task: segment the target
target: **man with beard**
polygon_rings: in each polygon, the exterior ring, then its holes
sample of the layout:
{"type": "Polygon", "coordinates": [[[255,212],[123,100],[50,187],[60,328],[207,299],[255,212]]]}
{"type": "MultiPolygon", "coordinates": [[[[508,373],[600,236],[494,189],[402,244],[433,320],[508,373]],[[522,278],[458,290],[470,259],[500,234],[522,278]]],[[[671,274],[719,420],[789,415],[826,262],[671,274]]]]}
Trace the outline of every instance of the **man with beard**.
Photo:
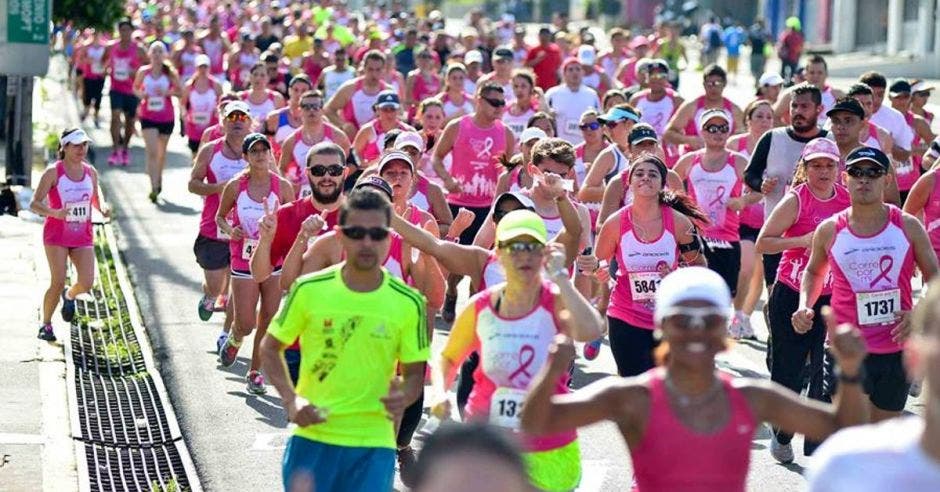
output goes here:
{"type": "MultiPolygon", "coordinates": [[[[828,131],[819,129],[817,125],[818,118],[822,110],[822,98],[820,89],[808,83],[802,83],[792,89],[789,108],[790,124],[785,127],[774,128],[763,135],[758,142],[744,172],[744,183],[753,190],[764,194],[764,217],[768,217],[788,188],[796,165],[800,158],[804,146],[813,139],[828,136],[828,131]]],[[[780,257],[780,253],[763,255],[765,281],[768,286],[772,284],[775,278],[780,257]]]]}
{"type": "Polygon", "coordinates": [[[283,463],[283,486],[285,490],[391,490],[393,484],[396,442],[395,423],[422,391],[430,344],[426,323],[425,297],[381,266],[391,249],[390,225],[392,206],[379,190],[359,188],[342,204],[337,232],[346,261],[295,280],[261,347],[264,370],[280,395],[289,420],[297,425],[286,447],[283,463]],[[285,348],[299,337],[303,354],[299,382],[291,385],[285,366],[285,348]],[[395,377],[396,367],[400,367],[401,377],[395,377]]]}

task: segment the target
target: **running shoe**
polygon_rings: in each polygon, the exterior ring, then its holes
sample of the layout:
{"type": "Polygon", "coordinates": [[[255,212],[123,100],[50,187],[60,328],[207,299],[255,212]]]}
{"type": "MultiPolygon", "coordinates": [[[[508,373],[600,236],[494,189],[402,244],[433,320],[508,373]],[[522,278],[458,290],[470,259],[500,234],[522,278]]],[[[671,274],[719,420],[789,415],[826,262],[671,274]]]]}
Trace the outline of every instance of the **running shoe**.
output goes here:
{"type": "Polygon", "coordinates": [[[241,344],[236,345],[234,337],[228,337],[219,352],[219,362],[225,367],[230,367],[235,363],[240,345],[241,344]]]}
{"type": "Polygon", "coordinates": [[[45,323],[40,326],[37,337],[39,339],[47,341],[52,342],[56,341],[56,337],[53,330],[51,323],[45,323]]]}
{"type": "Polygon", "coordinates": [[[197,308],[199,317],[203,321],[208,321],[211,317],[213,313],[213,308],[214,304],[213,300],[204,295],[199,301],[197,308]]]}
{"type": "Polygon", "coordinates": [[[129,164],[130,159],[129,154],[129,149],[125,148],[121,150],[120,162],[123,167],[127,167],[129,164]]]}
{"type": "Polygon", "coordinates": [[[217,339],[215,351],[216,353],[220,352],[223,346],[226,342],[229,336],[228,332],[223,332],[222,331],[217,339]]]}
{"type": "Polygon", "coordinates": [[[446,295],[444,304],[441,313],[442,318],[444,322],[450,323],[454,321],[455,317],[455,311],[457,299],[457,296],[453,295],[446,295]]]}
{"type": "Polygon", "coordinates": [[[737,311],[733,317],[729,326],[728,327],[728,332],[730,337],[736,340],[742,339],[742,330],[740,317],[739,317],[737,311]]]}
{"type": "Polygon", "coordinates": [[[227,305],[229,301],[229,296],[224,294],[219,296],[215,301],[212,308],[213,312],[225,312],[227,308],[227,305]]]}
{"type": "Polygon", "coordinates": [[[410,445],[397,450],[397,456],[398,468],[401,481],[406,487],[410,488],[414,486],[414,479],[416,459],[416,454],[413,448],[410,445]]]}
{"type": "Polygon", "coordinates": [[[66,297],[66,293],[68,292],[68,287],[62,291],[61,298],[63,303],[61,308],[60,313],[64,321],[71,323],[74,318],[75,312],[75,300],[71,298],[71,300],[66,297]]]}
{"type": "Polygon", "coordinates": [[[247,391],[252,394],[261,395],[266,393],[265,379],[262,373],[257,370],[252,370],[246,375],[247,383],[247,391]]]}
{"type": "Polygon", "coordinates": [[[115,166],[119,164],[120,162],[120,154],[119,150],[113,150],[108,158],[107,163],[111,166],[115,166]]]}
{"type": "Polygon", "coordinates": [[[750,318],[746,313],[740,312],[741,318],[741,332],[742,338],[753,341],[757,341],[758,339],[755,333],[751,324],[750,318]]]}
{"type": "Polygon", "coordinates": [[[155,204],[156,204],[159,192],[155,190],[154,190],[149,193],[148,197],[151,202],[155,204]]]}
{"type": "Polygon", "coordinates": [[[782,464],[787,464],[793,462],[794,456],[793,448],[791,443],[782,444],[777,441],[776,436],[771,436],[771,440],[770,453],[775,460],[782,464]]]}
{"type": "Polygon", "coordinates": [[[909,395],[914,398],[919,397],[922,391],[922,383],[920,382],[916,382],[912,383],[909,389],[909,395]]]}
{"type": "Polygon", "coordinates": [[[603,338],[599,338],[595,340],[587,343],[583,346],[583,355],[586,360],[591,361],[595,360],[599,354],[602,343],[603,338]]]}

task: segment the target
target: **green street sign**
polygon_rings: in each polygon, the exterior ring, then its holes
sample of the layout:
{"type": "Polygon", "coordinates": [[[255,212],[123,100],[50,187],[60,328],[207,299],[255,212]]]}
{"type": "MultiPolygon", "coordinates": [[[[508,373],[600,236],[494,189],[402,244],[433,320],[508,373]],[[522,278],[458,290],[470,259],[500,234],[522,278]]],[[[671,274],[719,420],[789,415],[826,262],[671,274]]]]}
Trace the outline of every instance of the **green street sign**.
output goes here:
{"type": "Polygon", "coordinates": [[[50,13],[48,0],[8,0],[7,7],[7,43],[40,44],[47,45],[49,41],[49,31],[50,13]]]}

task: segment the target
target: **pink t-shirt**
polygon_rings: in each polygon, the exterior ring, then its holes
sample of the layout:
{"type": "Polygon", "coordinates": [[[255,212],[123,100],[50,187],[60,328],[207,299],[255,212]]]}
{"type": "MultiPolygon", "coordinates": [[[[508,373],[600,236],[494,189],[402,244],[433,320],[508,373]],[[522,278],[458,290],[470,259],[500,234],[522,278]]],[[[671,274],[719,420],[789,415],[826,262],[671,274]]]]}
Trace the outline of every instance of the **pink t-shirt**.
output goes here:
{"type": "Polygon", "coordinates": [[[449,193],[447,197],[448,203],[456,205],[476,208],[489,207],[494,199],[497,179],[502,168],[498,157],[506,151],[506,132],[503,123],[497,119],[490,128],[480,128],[473,121],[473,115],[466,115],[459,120],[458,134],[452,150],[453,160],[451,174],[462,189],[459,193],[449,193]]]}

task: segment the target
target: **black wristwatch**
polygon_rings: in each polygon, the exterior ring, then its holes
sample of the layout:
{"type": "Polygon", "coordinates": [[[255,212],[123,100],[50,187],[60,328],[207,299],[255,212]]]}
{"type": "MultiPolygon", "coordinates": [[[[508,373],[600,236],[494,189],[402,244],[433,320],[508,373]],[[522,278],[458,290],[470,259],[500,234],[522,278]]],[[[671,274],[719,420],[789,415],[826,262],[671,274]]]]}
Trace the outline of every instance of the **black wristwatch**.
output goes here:
{"type": "Polygon", "coordinates": [[[860,368],[856,374],[851,376],[844,373],[841,369],[837,369],[836,373],[839,382],[845,384],[862,384],[864,377],[863,372],[860,368]]]}

